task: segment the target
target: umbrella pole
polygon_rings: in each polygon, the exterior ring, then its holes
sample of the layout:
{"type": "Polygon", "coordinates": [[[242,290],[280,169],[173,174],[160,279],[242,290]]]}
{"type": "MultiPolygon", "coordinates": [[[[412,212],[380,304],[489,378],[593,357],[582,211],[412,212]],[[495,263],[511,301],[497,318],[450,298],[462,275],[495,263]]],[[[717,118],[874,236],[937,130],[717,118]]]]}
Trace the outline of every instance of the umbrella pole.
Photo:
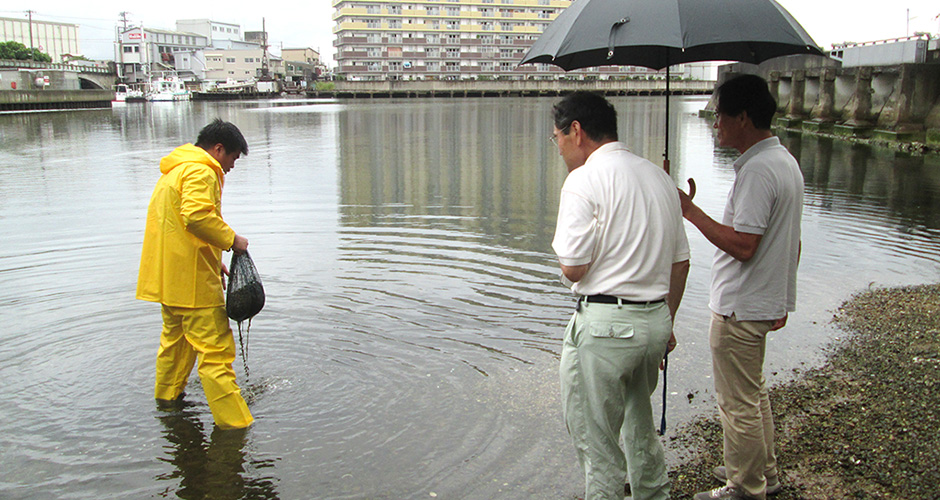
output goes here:
{"type": "Polygon", "coordinates": [[[668,175],[670,172],[669,147],[669,129],[670,107],[670,69],[668,63],[668,55],[667,55],[666,78],[665,98],[666,102],[665,138],[664,157],[663,167],[668,175]]]}

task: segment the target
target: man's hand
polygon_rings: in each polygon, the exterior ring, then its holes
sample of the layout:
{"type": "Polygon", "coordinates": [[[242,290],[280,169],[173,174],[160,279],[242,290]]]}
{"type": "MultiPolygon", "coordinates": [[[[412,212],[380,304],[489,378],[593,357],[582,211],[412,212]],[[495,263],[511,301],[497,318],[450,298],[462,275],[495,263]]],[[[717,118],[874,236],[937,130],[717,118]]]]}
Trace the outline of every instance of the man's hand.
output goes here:
{"type": "Polygon", "coordinates": [[[231,250],[238,254],[242,254],[246,252],[248,247],[248,239],[237,234],[236,234],[232,245],[231,250]]]}
{"type": "Polygon", "coordinates": [[[773,325],[771,327],[771,331],[773,331],[778,330],[782,328],[786,325],[788,317],[788,314],[783,317],[774,321],[773,325]]]}
{"type": "MultiPolygon", "coordinates": [[[[667,343],[667,347],[666,356],[675,349],[677,345],[677,340],[675,336],[674,331],[667,343]]],[[[660,364],[660,370],[665,370],[665,359],[660,364]]]]}
{"type": "Polygon", "coordinates": [[[690,208],[694,206],[692,202],[696,192],[696,187],[695,182],[692,178],[688,179],[689,187],[689,193],[687,194],[680,189],[678,190],[683,217],[687,216],[690,208]]]}
{"type": "Polygon", "coordinates": [[[221,265],[221,277],[222,287],[224,291],[226,288],[226,276],[230,275],[229,271],[227,267],[223,262],[221,265]]]}

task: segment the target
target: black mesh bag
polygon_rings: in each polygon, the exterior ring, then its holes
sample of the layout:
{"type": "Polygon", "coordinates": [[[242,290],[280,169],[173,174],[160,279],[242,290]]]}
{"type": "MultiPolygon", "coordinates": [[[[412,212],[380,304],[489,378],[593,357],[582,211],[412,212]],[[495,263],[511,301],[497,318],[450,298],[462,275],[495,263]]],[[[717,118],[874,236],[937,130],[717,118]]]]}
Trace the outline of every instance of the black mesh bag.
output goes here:
{"type": "Polygon", "coordinates": [[[230,275],[227,289],[226,310],[228,317],[238,322],[250,319],[263,309],[265,301],[265,295],[259,274],[249,254],[245,252],[244,254],[233,254],[230,266],[230,275]]]}

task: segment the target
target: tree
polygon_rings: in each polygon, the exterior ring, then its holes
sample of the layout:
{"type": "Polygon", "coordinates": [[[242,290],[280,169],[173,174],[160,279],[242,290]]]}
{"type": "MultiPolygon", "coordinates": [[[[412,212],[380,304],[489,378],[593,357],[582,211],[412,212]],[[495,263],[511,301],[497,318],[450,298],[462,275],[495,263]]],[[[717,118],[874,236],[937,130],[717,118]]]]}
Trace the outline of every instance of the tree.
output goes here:
{"type": "MultiPolygon", "coordinates": [[[[13,41],[0,42],[0,59],[26,60],[30,59],[30,49],[21,43],[13,41]]],[[[51,56],[34,48],[32,50],[32,59],[41,62],[52,62],[51,56]]]]}

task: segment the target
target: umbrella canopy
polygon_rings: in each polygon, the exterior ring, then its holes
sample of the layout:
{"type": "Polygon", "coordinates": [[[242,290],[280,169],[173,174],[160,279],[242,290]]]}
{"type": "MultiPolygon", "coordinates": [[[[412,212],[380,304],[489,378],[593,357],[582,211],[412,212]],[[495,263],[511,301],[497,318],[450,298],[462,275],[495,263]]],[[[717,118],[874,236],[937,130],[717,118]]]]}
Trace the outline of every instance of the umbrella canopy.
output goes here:
{"type": "Polygon", "coordinates": [[[546,63],[556,65],[566,70],[605,65],[631,65],[662,69],[672,65],[696,61],[723,60],[756,63],[779,56],[795,54],[825,55],[795,19],[774,0],[576,0],[556,18],[529,50],[520,63],[546,63]]]}
{"type": "Polygon", "coordinates": [[[797,54],[825,55],[795,19],[774,0],[576,0],[553,21],[529,50],[520,63],[549,63],[566,70],[607,65],[628,65],[667,70],[666,87],[666,127],[664,157],[664,168],[669,172],[669,66],[689,62],[716,60],[738,61],[756,64],[775,57],[797,54]]]}

